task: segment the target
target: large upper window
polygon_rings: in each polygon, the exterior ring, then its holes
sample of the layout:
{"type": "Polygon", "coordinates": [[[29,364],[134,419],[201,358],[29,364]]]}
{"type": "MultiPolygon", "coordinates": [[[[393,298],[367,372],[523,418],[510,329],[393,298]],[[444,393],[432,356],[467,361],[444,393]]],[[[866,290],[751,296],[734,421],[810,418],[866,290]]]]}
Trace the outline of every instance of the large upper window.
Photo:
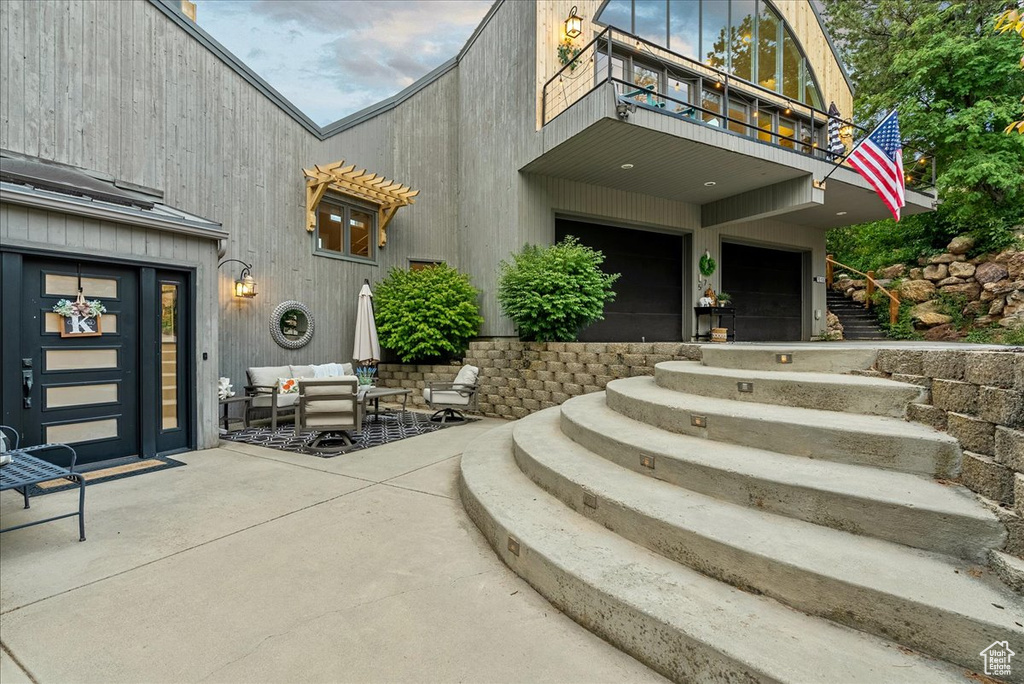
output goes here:
{"type": "Polygon", "coordinates": [[[814,74],[791,29],[767,0],[609,0],[596,19],[600,23],[631,33],[681,55],[694,59],[781,94],[787,98],[821,108],[823,99],[814,74]]]}
{"type": "Polygon", "coordinates": [[[366,260],[374,259],[374,242],[373,238],[376,233],[376,214],[371,210],[355,205],[343,202],[335,198],[325,197],[318,206],[315,252],[322,254],[366,260]]]}

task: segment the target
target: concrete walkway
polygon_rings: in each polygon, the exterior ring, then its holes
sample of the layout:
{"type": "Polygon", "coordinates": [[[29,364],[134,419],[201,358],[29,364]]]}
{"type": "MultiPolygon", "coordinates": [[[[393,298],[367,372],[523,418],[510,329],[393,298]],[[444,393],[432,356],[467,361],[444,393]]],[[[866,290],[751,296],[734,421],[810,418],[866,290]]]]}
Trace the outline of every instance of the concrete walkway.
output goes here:
{"type": "MultiPolygon", "coordinates": [[[[456,487],[459,456],[468,442],[501,422],[490,419],[329,460],[233,443],[179,457],[188,466],[93,486],[87,490],[87,542],[78,543],[74,518],[2,535],[0,544],[0,682],[25,682],[640,682],[665,680],[562,615],[501,563],[462,510],[456,487]]],[[[31,511],[21,511],[20,497],[9,491],[0,500],[3,526],[73,508],[72,491],[33,498],[31,511]]]]}

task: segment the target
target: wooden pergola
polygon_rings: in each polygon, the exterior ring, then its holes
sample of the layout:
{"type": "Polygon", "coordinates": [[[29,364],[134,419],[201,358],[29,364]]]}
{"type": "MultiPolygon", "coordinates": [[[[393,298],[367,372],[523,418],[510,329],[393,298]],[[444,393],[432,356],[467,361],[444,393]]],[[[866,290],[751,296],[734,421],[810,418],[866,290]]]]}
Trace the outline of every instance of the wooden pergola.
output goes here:
{"type": "Polygon", "coordinates": [[[386,229],[398,208],[412,204],[419,191],[374,173],[370,173],[365,169],[357,170],[355,165],[345,165],[345,160],[325,165],[316,165],[311,169],[303,169],[306,179],[307,231],[311,232],[316,229],[316,209],[328,189],[376,205],[378,209],[378,245],[384,247],[387,241],[386,229]]]}

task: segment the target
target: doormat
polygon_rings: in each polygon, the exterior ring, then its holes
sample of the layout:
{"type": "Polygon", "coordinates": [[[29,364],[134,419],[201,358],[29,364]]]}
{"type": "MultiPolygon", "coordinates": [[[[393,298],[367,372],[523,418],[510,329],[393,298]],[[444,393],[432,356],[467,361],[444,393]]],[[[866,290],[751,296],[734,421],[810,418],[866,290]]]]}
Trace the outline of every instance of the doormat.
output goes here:
{"type": "MultiPolygon", "coordinates": [[[[126,462],[120,462],[116,465],[101,467],[91,470],[76,469],[78,473],[85,479],[87,487],[106,482],[123,479],[137,475],[159,471],[186,465],[185,463],[168,457],[156,457],[148,459],[141,459],[133,458],[126,462]]],[[[63,478],[59,478],[29,486],[29,496],[31,497],[74,489],[78,489],[78,484],[63,478]]]]}
{"type": "Polygon", "coordinates": [[[364,418],[362,433],[350,434],[353,444],[342,451],[319,451],[309,445],[320,432],[316,430],[296,430],[293,425],[280,426],[275,431],[268,427],[253,427],[220,435],[222,439],[298,453],[308,454],[322,458],[329,458],[432,432],[441,429],[480,420],[468,417],[465,421],[443,424],[429,420],[429,414],[409,411],[381,413],[379,421],[370,416],[364,418]]]}

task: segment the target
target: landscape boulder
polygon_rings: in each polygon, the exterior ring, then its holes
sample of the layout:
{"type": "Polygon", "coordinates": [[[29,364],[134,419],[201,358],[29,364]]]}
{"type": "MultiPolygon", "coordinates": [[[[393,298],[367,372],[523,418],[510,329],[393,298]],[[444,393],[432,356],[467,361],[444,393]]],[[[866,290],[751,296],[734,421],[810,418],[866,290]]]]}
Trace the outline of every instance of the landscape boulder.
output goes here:
{"type": "Polygon", "coordinates": [[[947,247],[947,251],[953,254],[965,254],[975,246],[975,239],[968,235],[961,235],[952,240],[947,247]]]}
{"type": "Polygon", "coordinates": [[[924,302],[931,298],[935,291],[935,285],[930,280],[911,280],[905,281],[901,284],[899,292],[901,299],[917,302],[924,302]]]}
{"type": "Polygon", "coordinates": [[[950,316],[936,312],[925,312],[915,319],[914,323],[915,327],[920,329],[924,328],[928,328],[951,323],[952,319],[950,316]]]}
{"type": "Polygon", "coordinates": [[[926,263],[931,264],[947,264],[957,260],[956,256],[952,254],[946,253],[933,256],[927,259],[926,263]]]}
{"type": "Polygon", "coordinates": [[[958,341],[962,336],[952,324],[943,324],[928,329],[923,332],[924,339],[930,341],[958,341]]]}
{"type": "Polygon", "coordinates": [[[1024,252],[1016,252],[1006,260],[1006,266],[1010,279],[1019,279],[1024,278],[1024,252]]]}
{"type": "Polygon", "coordinates": [[[975,280],[982,284],[997,282],[1008,278],[1009,274],[1007,268],[1000,264],[992,262],[987,262],[977,266],[974,276],[975,280]]]}
{"type": "Polygon", "coordinates": [[[968,283],[948,285],[941,288],[941,291],[952,294],[959,294],[963,295],[969,300],[973,300],[978,299],[981,291],[981,286],[976,282],[966,282],[968,283]]]}
{"type": "Polygon", "coordinates": [[[967,278],[973,276],[976,269],[975,265],[965,262],[954,262],[948,265],[948,269],[949,275],[953,277],[967,278]]]}
{"type": "Polygon", "coordinates": [[[912,280],[921,280],[923,277],[923,268],[912,268],[909,272],[908,277],[912,280]]]}
{"type": "Polygon", "coordinates": [[[897,264],[881,269],[878,273],[878,277],[886,279],[893,279],[903,277],[906,273],[907,270],[905,264],[897,264]]]}
{"type": "Polygon", "coordinates": [[[940,281],[948,276],[948,269],[947,264],[942,263],[925,266],[923,275],[925,279],[936,281],[940,281]]]}
{"type": "Polygon", "coordinates": [[[963,284],[967,281],[962,278],[952,276],[943,279],[937,282],[937,286],[941,288],[948,285],[963,284]]]}

